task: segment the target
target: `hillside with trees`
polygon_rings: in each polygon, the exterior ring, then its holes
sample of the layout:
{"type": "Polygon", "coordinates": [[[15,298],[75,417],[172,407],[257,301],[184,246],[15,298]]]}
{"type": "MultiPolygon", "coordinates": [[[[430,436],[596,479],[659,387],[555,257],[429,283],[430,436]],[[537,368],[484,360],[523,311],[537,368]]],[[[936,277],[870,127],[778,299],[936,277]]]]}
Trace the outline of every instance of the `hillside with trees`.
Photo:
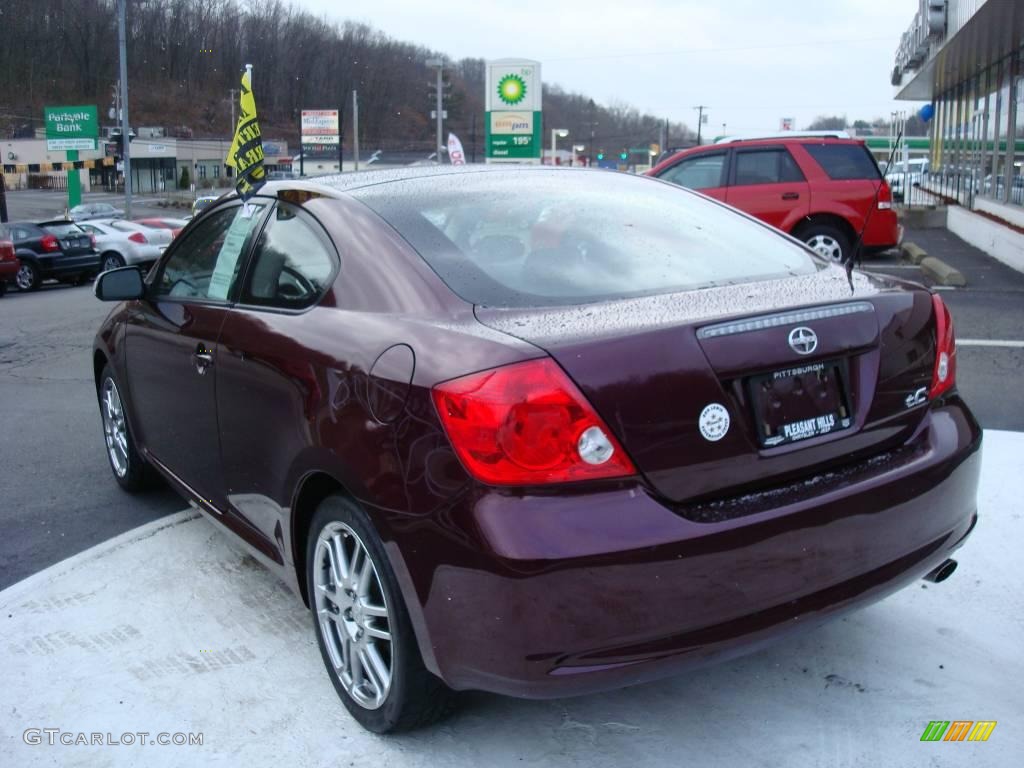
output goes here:
{"type": "MultiPolygon", "coordinates": [[[[424,61],[444,53],[395,39],[365,24],[333,21],[312,14],[284,0],[129,0],[127,25],[131,123],[167,127],[172,135],[191,135],[198,138],[228,135],[231,131],[232,95],[245,63],[254,64],[254,87],[264,135],[298,144],[300,110],[314,108],[342,108],[346,143],[351,135],[351,90],[359,90],[360,140],[365,149],[428,150],[434,145],[431,86],[435,74],[424,61]]],[[[0,15],[5,40],[0,47],[0,136],[24,135],[40,124],[44,104],[97,104],[103,122],[112,102],[118,69],[116,0],[4,0],[0,15]]],[[[602,105],[583,94],[566,92],[553,83],[544,86],[546,126],[570,129],[574,142],[587,144],[593,130],[596,146],[615,151],[626,146],[644,146],[660,137],[660,120],[623,104],[602,105]]],[[[468,153],[475,134],[478,148],[483,146],[484,60],[463,58],[446,71],[449,88],[447,128],[461,135],[468,153]]],[[[669,127],[673,145],[693,136],[683,124],[669,127]]]]}

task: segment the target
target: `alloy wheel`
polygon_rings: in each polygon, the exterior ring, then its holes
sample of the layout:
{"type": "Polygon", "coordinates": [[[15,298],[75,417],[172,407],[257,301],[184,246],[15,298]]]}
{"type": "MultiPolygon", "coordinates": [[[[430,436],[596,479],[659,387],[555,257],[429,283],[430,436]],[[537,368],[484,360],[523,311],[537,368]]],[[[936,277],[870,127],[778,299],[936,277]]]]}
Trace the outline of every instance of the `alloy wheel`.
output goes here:
{"type": "Polygon", "coordinates": [[[22,264],[17,272],[15,280],[17,285],[20,290],[30,290],[34,286],[35,278],[35,274],[33,268],[27,264],[22,264]]]}
{"type": "Polygon", "coordinates": [[[101,408],[105,438],[109,457],[113,470],[119,478],[125,477],[129,467],[129,461],[128,440],[123,408],[116,385],[112,378],[106,378],[103,384],[101,396],[101,408]]]}
{"type": "Polygon", "coordinates": [[[391,688],[394,659],[390,617],[381,581],[367,548],[356,532],[344,523],[335,520],[323,528],[317,540],[313,564],[315,607],[319,628],[335,672],[344,690],[361,707],[371,710],[381,708],[391,688]]]}
{"type": "Polygon", "coordinates": [[[843,259],[843,252],[842,245],[835,239],[829,235],[821,234],[813,236],[806,241],[807,246],[820,255],[834,262],[841,263],[843,259]]]}
{"type": "Polygon", "coordinates": [[[104,260],[102,268],[102,271],[107,271],[119,268],[123,264],[119,256],[111,254],[107,256],[104,260]]]}

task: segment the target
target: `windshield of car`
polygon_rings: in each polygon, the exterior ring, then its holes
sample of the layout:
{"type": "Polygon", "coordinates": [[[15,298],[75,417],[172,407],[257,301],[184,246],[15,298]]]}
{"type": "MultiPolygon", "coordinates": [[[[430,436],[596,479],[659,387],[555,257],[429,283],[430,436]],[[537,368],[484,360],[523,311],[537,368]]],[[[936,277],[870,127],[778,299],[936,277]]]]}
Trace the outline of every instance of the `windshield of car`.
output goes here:
{"type": "Polygon", "coordinates": [[[639,177],[599,172],[519,171],[425,177],[367,187],[354,194],[397,229],[457,295],[474,303],[495,306],[565,305],[812,273],[821,266],[807,251],[769,228],[681,188],[639,177]]]}

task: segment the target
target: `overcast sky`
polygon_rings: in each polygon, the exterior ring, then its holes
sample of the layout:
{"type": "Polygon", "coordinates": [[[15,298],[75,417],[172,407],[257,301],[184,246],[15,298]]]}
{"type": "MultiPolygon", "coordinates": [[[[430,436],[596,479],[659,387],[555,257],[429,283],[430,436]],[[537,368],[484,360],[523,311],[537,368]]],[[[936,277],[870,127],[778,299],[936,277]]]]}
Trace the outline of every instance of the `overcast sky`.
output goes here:
{"type": "Polygon", "coordinates": [[[818,114],[846,114],[850,119],[888,117],[892,109],[915,109],[920,105],[894,102],[889,79],[900,34],[911,24],[919,0],[632,0],[612,4],[598,0],[375,0],[346,6],[334,0],[294,0],[299,5],[330,18],[363,20],[393,37],[431,47],[452,57],[527,57],[541,61],[544,82],[586,93],[601,102],[625,101],[643,110],[696,126],[695,104],[709,105],[709,129],[718,134],[725,122],[728,132],[778,130],[780,117],[793,117],[801,129],[818,114]]]}

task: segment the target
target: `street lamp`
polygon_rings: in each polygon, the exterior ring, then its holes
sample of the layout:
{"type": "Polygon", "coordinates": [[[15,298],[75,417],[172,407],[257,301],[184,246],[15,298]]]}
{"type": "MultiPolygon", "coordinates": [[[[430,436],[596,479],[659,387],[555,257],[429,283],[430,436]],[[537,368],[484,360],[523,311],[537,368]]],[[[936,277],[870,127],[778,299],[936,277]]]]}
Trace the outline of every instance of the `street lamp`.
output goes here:
{"type": "Polygon", "coordinates": [[[555,166],[555,157],[557,138],[563,138],[569,135],[569,129],[551,129],[551,164],[555,166]]]}

